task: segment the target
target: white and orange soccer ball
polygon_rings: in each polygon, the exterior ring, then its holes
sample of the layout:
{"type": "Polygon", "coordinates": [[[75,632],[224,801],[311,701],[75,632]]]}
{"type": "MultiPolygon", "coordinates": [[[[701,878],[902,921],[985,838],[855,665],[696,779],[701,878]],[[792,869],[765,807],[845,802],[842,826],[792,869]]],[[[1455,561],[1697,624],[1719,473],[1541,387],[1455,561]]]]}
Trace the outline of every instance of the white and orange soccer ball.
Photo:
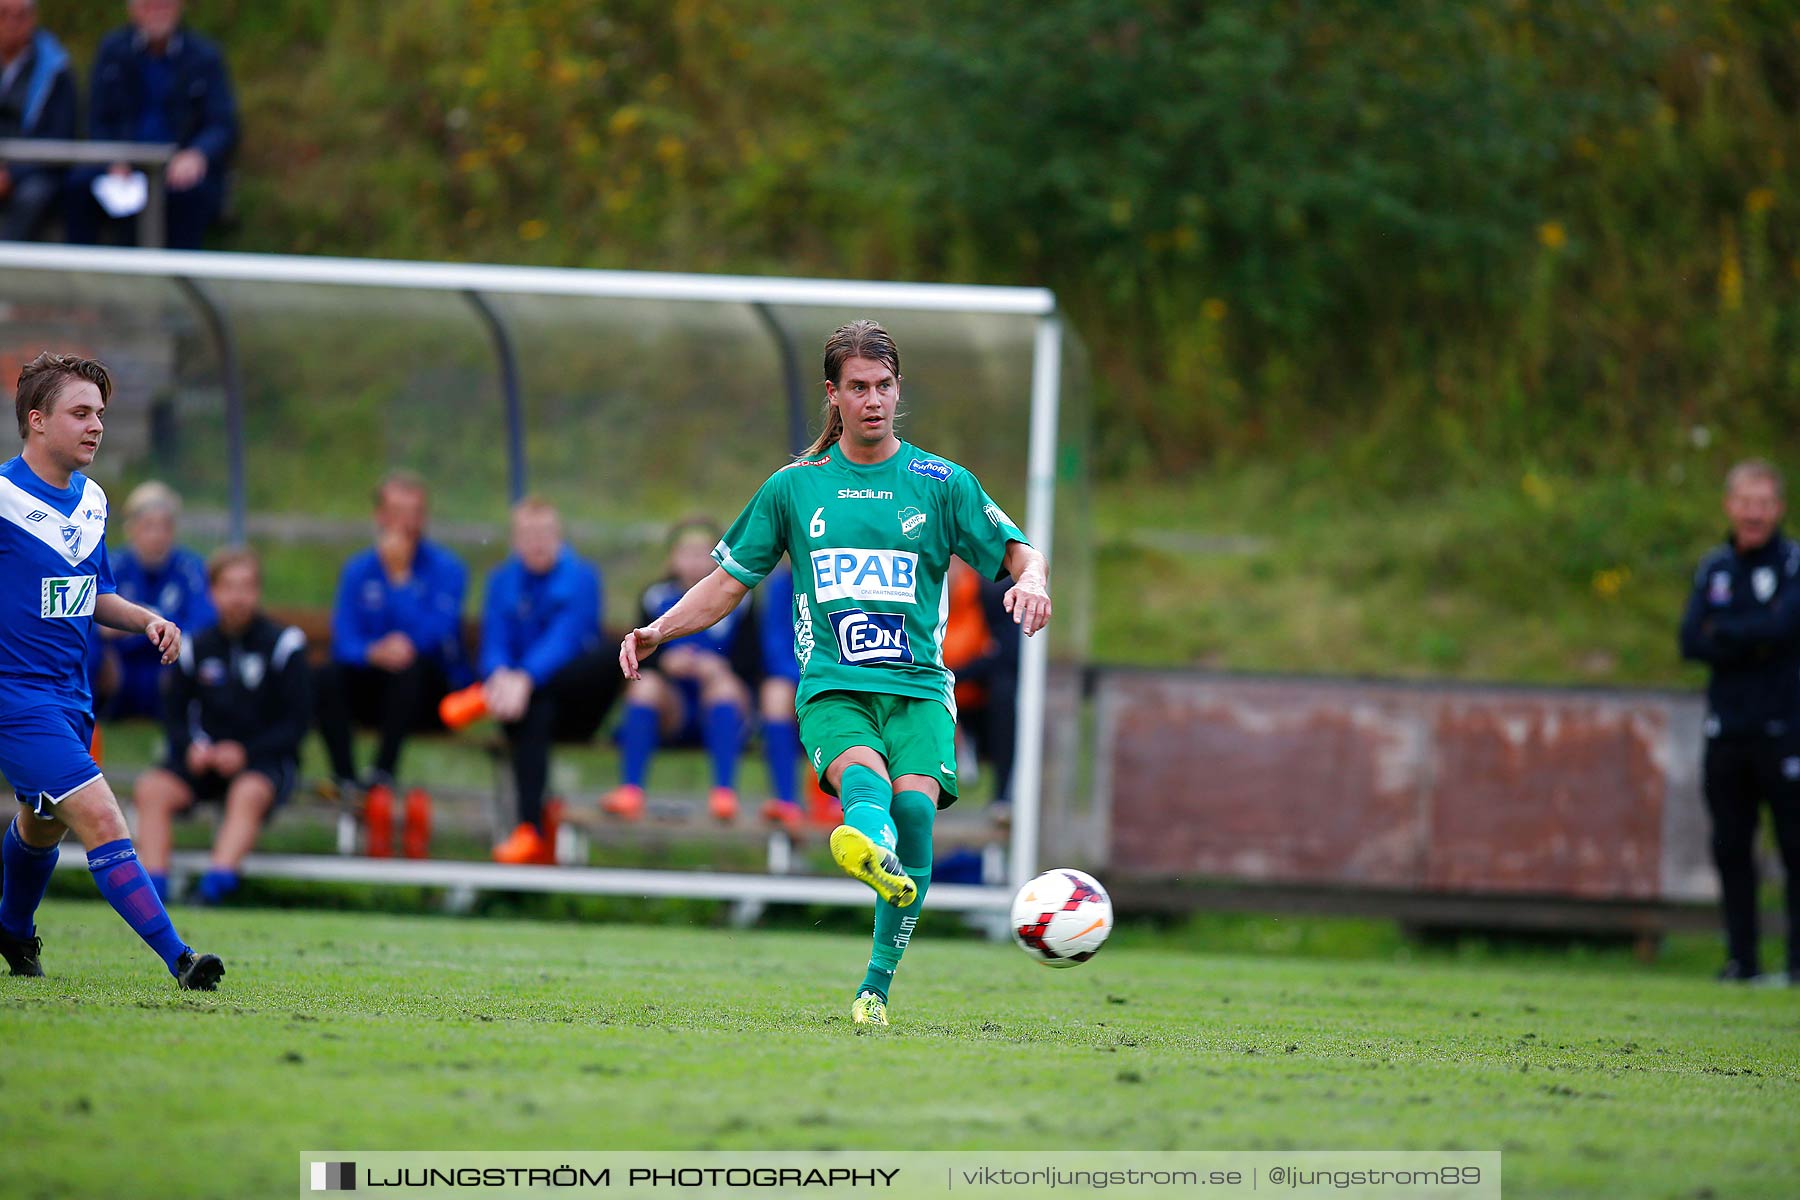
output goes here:
{"type": "Polygon", "coordinates": [[[1111,901],[1102,885],[1089,874],[1066,867],[1045,872],[1024,885],[1014,898],[1011,909],[1011,926],[1014,940],[1032,958],[1048,967],[1067,968],[1088,961],[1102,946],[1111,932],[1114,919],[1111,901]]]}

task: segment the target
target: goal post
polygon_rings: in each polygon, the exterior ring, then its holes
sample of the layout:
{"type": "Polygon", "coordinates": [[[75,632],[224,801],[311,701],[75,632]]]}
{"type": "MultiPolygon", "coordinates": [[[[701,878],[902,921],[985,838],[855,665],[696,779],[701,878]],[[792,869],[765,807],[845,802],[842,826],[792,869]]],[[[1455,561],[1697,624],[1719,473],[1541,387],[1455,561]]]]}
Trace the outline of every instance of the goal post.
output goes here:
{"type": "MultiPolygon", "coordinates": [[[[544,489],[567,510],[606,510],[584,526],[585,548],[620,545],[690,492],[716,505],[747,500],[745,481],[769,471],[779,458],[758,448],[699,478],[690,464],[655,470],[687,403],[694,421],[732,430],[766,422],[780,449],[817,414],[818,393],[801,370],[824,340],[794,332],[866,314],[889,323],[908,361],[928,364],[908,380],[907,412],[921,412],[922,442],[968,462],[996,493],[1017,495],[989,476],[1000,469],[1022,484],[1026,535],[1060,568],[1055,539],[1059,470],[1069,473],[1062,415],[1064,331],[1053,293],[1041,288],[664,273],[0,243],[0,361],[16,379],[16,359],[54,343],[126,364],[133,395],[170,397],[177,410],[207,413],[192,440],[214,451],[193,477],[196,514],[218,513],[217,541],[316,524],[364,537],[357,491],[332,484],[280,493],[276,478],[309,473],[293,454],[333,454],[293,415],[387,371],[397,376],[367,383],[374,400],[439,390],[415,404],[412,440],[370,449],[364,477],[412,461],[439,468],[465,482],[467,495],[449,505],[476,557],[497,558],[491,517],[528,489],[544,489]],[[659,478],[608,484],[639,489],[615,502],[594,495],[594,458],[629,463],[659,478]],[[721,360],[774,339],[769,377],[716,383],[721,360]],[[620,448],[593,431],[623,413],[641,440],[620,448]],[[182,356],[207,357],[212,375],[196,384],[182,356]],[[451,447],[446,429],[461,422],[481,427],[451,447]],[[623,387],[610,382],[626,369],[655,377],[623,387]],[[680,378],[688,354],[698,379],[680,378]]],[[[1040,635],[1022,644],[1008,885],[1036,874],[1044,783],[1049,638],[1040,635]]],[[[110,487],[173,469],[152,428],[115,453],[111,439],[94,472],[110,487]]],[[[804,902],[865,900],[855,888],[820,887],[822,880],[772,874],[729,881],[746,899],[804,902]]],[[[644,894],[643,872],[584,867],[580,890],[644,894]]],[[[726,885],[717,873],[668,871],[656,894],[717,896],[726,885]]],[[[1004,908],[1012,886],[944,888],[946,907],[1004,908]]],[[[315,877],[382,871],[382,862],[337,863],[315,877]]]]}

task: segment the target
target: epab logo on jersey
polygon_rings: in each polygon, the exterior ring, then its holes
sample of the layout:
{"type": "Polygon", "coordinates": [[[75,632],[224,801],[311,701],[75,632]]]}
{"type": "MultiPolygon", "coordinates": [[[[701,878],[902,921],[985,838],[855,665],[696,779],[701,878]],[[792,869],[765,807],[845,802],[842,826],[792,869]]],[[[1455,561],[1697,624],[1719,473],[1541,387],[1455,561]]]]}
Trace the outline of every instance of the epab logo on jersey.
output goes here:
{"type": "Polygon", "coordinates": [[[815,598],[821,603],[839,600],[915,603],[918,557],[916,553],[898,550],[842,547],[816,550],[811,556],[815,598]]]}
{"type": "Polygon", "coordinates": [[[897,663],[911,663],[915,661],[904,625],[904,616],[900,614],[868,613],[857,608],[828,613],[838,642],[841,665],[867,665],[897,663]]]}

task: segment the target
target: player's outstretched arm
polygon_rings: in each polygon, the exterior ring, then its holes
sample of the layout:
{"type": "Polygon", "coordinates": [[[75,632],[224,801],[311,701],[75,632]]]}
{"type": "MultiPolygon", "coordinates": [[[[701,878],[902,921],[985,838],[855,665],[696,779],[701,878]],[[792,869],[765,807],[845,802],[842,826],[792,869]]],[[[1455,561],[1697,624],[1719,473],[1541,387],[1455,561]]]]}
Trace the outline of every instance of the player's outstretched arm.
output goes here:
{"type": "Polygon", "coordinates": [[[619,658],[621,669],[627,679],[639,679],[639,662],[659,645],[710,627],[734,609],[750,591],[722,568],[716,568],[709,575],[691,588],[665,613],[650,625],[635,629],[622,640],[619,658]]]}
{"type": "Polygon", "coordinates": [[[1003,598],[1004,607],[1027,636],[1031,636],[1046,626],[1053,614],[1048,588],[1048,563],[1037,549],[1020,541],[1009,541],[1003,565],[1015,582],[1003,598]]]}
{"type": "Polygon", "coordinates": [[[96,621],[103,626],[129,633],[144,633],[161,652],[161,663],[173,663],[180,653],[181,631],[175,623],[144,607],[131,602],[116,593],[105,593],[96,599],[94,613],[96,621]]]}

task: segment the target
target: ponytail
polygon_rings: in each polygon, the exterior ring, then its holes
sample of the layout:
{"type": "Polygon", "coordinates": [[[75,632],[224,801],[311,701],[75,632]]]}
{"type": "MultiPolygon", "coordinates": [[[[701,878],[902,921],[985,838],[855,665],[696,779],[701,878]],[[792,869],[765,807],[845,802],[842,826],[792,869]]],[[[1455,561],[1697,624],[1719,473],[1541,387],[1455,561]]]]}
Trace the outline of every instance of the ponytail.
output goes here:
{"type": "Polygon", "coordinates": [[[825,405],[825,422],[823,430],[811,445],[800,454],[797,458],[813,458],[823,453],[840,438],[844,430],[841,414],[836,406],[827,398],[825,405]]]}

